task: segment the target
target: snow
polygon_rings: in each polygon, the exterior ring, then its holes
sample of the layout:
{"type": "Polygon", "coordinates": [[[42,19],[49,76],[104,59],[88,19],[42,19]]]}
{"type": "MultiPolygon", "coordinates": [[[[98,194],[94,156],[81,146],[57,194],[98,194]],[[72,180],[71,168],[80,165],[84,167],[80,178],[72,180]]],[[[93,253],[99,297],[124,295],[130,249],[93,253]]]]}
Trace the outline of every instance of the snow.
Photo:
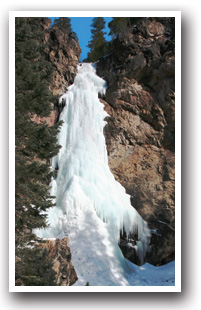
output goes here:
{"type": "Polygon", "coordinates": [[[153,266],[152,265],[147,263],[141,266],[137,266],[133,264],[127,260],[127,262],[130,267],[133,271],[134,272],[131,272],[129,277],[130,283],[130,285],[139,286],[174,286],[175,284],[175,262],[173,261],[169,263],[162,266],[157,267],[153,266]]]}
{"type": "Polygon", "coordinates": [[[142,263],[149,245],[150,233],[147,224],[130,204],[130,196],[126,194],[125,190],[114,178],[109,168],[103,129],[106,123],[104,119],[107,115],[102,104],[98,98],[98,93],[104,94],[106,89],[105,81],[96,75],[95,65],[89,64],[83,64],[78,66],[78,72],[73,85],[69,87],[67,93],[61,97],[59,101],[65,100],[66,104],[60,116],[60,120],[64,122],[58,137],[59,143],[62,147],[58,155],[52,159],[52,169],[59,168],[57,178],[51,181],[51,195],[56,196],[55,202],[56,206],[48,211],[49,228],[35,231],[41,238],[62,238],[68,235],[72,258],[72,262],[78,276],[75,286],[86,285],[86,282],[94,286],[158,285],[174,285],[174,267],[173,263],[165,267],[154,267],[148,264],[139,267],[129,262],[124,258],[118,245],[120,232],[124,229],[128,236],[130,232],[138,233],[138,240],[135,249],[142,263]]]}

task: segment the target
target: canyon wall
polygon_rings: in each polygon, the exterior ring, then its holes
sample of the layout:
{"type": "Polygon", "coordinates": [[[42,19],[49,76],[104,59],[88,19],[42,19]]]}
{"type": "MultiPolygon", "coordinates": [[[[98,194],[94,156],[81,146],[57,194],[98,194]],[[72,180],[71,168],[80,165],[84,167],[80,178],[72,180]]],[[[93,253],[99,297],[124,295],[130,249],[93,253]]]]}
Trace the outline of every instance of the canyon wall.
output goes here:
{"type": "MultiPolygon", "coordinates": [[[[131,202],[143,218],[147,221],[152,233],[151,242],[151,250],[146,260],[156,266],[174,260],[175,242],[175,159],[174,154],[175,130],[175,53],[174,18],[143,18],[138,24],[133,26],[128,30],[119,34],[112,44],[112,53],[102,58],[97,64],[97,73],[107,81],[108,88],[105,96],[102,100],[109,115],[105,129],[105,134],[109,160],[109,166],[115,177],[125,188],[127,193],[131,195],[131,202]]],[[[125,256],[136,263],[136,254],[122,235],[120,245],[125,256]]],[[[130,243],[135,244],[134,238],[130,237],[130,243]]]]}

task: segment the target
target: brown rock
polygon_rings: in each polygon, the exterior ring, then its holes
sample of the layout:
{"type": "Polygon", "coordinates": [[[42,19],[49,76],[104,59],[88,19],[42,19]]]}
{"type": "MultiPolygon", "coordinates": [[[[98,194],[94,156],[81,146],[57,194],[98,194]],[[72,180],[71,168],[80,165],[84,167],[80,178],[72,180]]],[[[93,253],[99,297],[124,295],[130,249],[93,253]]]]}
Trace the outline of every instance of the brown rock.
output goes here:
{"type": "MultiPolygon", "coordinates": [[[[77,73],[77,65],[80,58],[81,49],[78,42],[67,32],[63,31],[56,27],[50,29],[51,20],[42,19],[41,24],[44,30],[45,34],[45,39],[46,47],[44,51],[45,56],[46,60],[50,61],[54,69],[53,75],[53,79],[50,85],[50,90],[54,96],[60,96],[64,94],[69,86],[74,83],[74,79],[77,73]]],[[[49,117],[39,117],[35,115],[32,116],[32,120],[37,123],[45,122],[50,126],[54,125],[57,121],[60,113],[62,111],[62,107],[58,105],[58,102],[53,102],[53,110],[49,117]]]]}
{"type": "Polygon", "coordinates": [[[58,28],[54,27],[54,28],[49,30],[49,35],[47,39],[47,43],[48,47],[46,51],[47,58],[51,61],[55,69],[53,80],[51,84],[51,89],[54,95],[61,95],[65,93],[69,85],[73,84],[74,79],[77,72],[77,65],[80,57],[81,49],[78,42],[74,40],[70,34],[58,28]]]}
{"type": "Polygon", "coordinates": [[[34,114],[31,119],[34,122],[38,124],[46,122],[48,125],[49,126],[53,126],[55,123],[58,117],[58,113],[59,113],[58,109],[53,109],[49,117],[40,117],[34,114]]]}
{"type": "MultiPolygon", "coordinates": [[[[105,108],[109,115],[105,129],[105,134],[109,160],[109,166],[115,177],[125,188],[127,193],[131,195],[131,203],[148,223],[152,233],[151,243],[152,249],[146,259],[153,264],[158,265],[168,262],[174,258],[175,244],[174,235],[175,189],[174,182],[175,178],[174,155],[174,113],[175,109],[174,98],[174,19],[166,18],[142,19],[136,27],[118,36],[114,43],[115,48],[112,54],[99,61],[97,73],[106,79],[108,86],[104,100],[105,108]]],[[[125,256],[138,264],[135,252],[132,247],[128,247],[122,235],[120,246],[125,256]]],[[[136,236],[130,236],[134,246],[136,236]]]]}
{"type": "Polygon", "coordinates": [[[77,280],[77,276],[74,268],[71,261],[71,255],[68,240],[68,238],[66,237],[62,239],[50,240],[46,240],[46,242],[40,244],[40,247],[44,247],[47,251],[50,258],[53,264],[53,270],[55,271],[56,275],[56,285],[61,286],[69,286],[74,284],[77,280]]]}
{"type": "Polygon", "coordinates": [[[153,21],[147,26],[147,33],[151,36],[156,36],[163,35],[165,30],[165,29],[164,25],[159,22],[153,21]]]}

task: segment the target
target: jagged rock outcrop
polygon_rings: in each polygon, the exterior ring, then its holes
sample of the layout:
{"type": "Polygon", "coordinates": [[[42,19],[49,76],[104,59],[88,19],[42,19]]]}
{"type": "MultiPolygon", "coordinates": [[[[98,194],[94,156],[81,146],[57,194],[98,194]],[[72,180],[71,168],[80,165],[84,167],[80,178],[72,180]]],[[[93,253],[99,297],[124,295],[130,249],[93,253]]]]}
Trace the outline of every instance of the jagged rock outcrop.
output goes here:
{"type": "Polygon", "coordinates": [[[75,76],[77,72],[77,66],[79,59],[81,51],[79,44],[74,38],[67,33],[64,32],[60,29],[55,28],[50,31],[49,43],[48,41],[49,48],[48,55],[49,59],[55,67],[55,71],[51,88],[53,95],[61,95],[66,92],[68,86],[73,84],[75,76]]]}
{"type": "Polygon", "coordinates": [[[67,87],[73,84],[77,71],[77,65],[80,58],[81,50],[79,43],[74,36],[71,35],[71,33],[66,32],[59,28],[54,25],[51,29],[50,26],[51,20],[45,21],[42,25],[46,31],[45,36],[46,49],[45,50],[46,58],[53,64],[54,70],[53,80],[51,84],[50,88],[54,96],[55,95],[61,95],[65,93],[67,89],[67,87]]]}
{"type": "MultiPolygon", "coordinates": [[[[80,59],[81,49],[78,41],[75,35],[71,35],[71,33],[66,32],[61,29],[57,27],[50,28],[51,20],[43,19],[41,21],[41,27],[44,29],[45,35],[44,41],[46,46],[44,53],[45,59],[52,63],[53,69],[53,77],[52,81],[50,85],[50,90],[54,96],[60,96],[64,94],[69,86],[73,84],[75,77],[77,73],[77,65],[80,59]]],[[[53,109],[50,116],[41,118],[33,114],[32,120],[37,123],[45,121],[51,126],[55,124],[58,119],[59,115],[63,108],[57,101],[51,104],[53,109]]]]}
{"type": "MultiPolygon", "coordinates": [[[[157,265],[169,262],[174,259],[175,243],[175,220],[174,216],[175,212],[175,179],[174,166],[175,162],[174,155],[175,76],[174,29],[174,18],[143,18],[140,22],[127,31],[119,34],[113,42],[113,52],[99,61],[97,65],[97,73],[107,81],[108,87],[104,100],[105,108],[109,115],[105,129],[105,134],[109,159],[109,166],[115,177],[125,188],[131,199],[132,204],[147,222],[152,232],[151,244],[152,250],[146,259],[151,263],[157,265]]],[[[125,256],[131,260],[135,261],[134,249],[127,244],[124,239],[121,239],[120,245],[125,256]]],[[[132,235],[130,243],[136,244],[132,235]]]]}
{"type": "Polygon", "coordinates": [[[74,268],[71,262],[71,256],[68,239],[67,237],[63,238],[64,239],[47,240],[43,243],[42,243],[38,246],[45,248],[50,259],[53,265],[53,269],[55,273],[55,282],[57,286],[70,286],[74,284],[77,280],[77,276],[74,268]]]}

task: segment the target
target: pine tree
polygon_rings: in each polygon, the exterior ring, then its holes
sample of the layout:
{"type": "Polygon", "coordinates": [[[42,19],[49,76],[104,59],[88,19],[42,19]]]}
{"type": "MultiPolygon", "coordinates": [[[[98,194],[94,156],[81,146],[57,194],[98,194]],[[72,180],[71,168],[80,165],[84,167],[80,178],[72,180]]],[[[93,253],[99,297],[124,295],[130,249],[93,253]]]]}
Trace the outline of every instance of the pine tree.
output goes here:
{"type": "Polygon", "coordinates": [[[53,28],[58,27],[56,28],[60,28],[64,31],[65,31],[69,33],[72,32],[71,23],[70,18],[66,17],[61,17],[59,18],[54,20],[54,23],[53,28]]]}
{"type": "Polygon", "coordinates": [[[117,36],[117,34],[124,31],[130,27],[134,24],[138,22],[141,18],[139,17],[113,17],[113,19],[108,25],[110,29],[110,31],[109,35],[111,35],[113,39],[117,36]]]}
{"type": "Polygon", "coordinates": [[[16,258],[15,275],[15,285],[18,286],[56,286],[55,276],[56,274],[52,267],[52,263],[50,258],[47,254],[47,250],[44,248],[34,247],[36,248],[23,248],[18,250],[18,257],[16,258]]]}
{"type": "Polygon", "coordinates": [[[104,37],[105,32],[103,30],[105,27],[105,21],[103,17],[97,17],[93,18],[91,26],[92,27],[91,31],[92,35],[92,39],[89,43],[88,46],[90,49],[90,51],[87,56],[87,61],[93,62],[97,61],[100,57],[104,56],[104,55],[106,51],[106,41],[104,37]]]}
{"type": "Polygon", "coordinates": [[[113,17],[113,20],[109,23],[108,24],[109,29],[110,27],[110,31],[109,35],[111,35],[113,39],[114,39],[119,32],[125,31],[128,27],[128,18],[126,17],[113,17]]]}
{"type": "MultiPolygon", "coordinates": [[[[45,117],[49,116],[52,109],[52,103],[57,99],[52,96],[49,87],[53,72],[51,64],[45,58],[44,52],[45,46],[44,41],[44,28],[41,26],[42,18],[16,18],[15,37],[15,73],[16,77],[15,94],[15,143],[16,164],[15,177],[15,193],[16,197],[15,216],[16,242],[16,255],[22,263],[18,269],[18,279],[20,271],[22,276],[26,278],[28,271],[32,266],[27,265],[32,260],[31,255],[38,255],[41,250],[27,251],[25,246],[35,237],[32,233],[33,228],[47,227],[45,211],[49,208],[54,206],[49,191],[49,183],[53,174],[50,169],[50,158],[54,156],[58,153],[60,147],[57,142],[57,136],[61,122],[51,127],[43,121],[39,124],[33,122],[33,115],[40,117],[45,117]]],[[[43,276],[36,275],[35,282],[43,276]]],[[[44,253],[43,262],[45,264],[44,253]]]]}
{"type": "Polygon", "coordinates": [[[49,85],[51,78],[52,69],[50,64],[46,61],[42,52],[44,48],[42,37],[44,35],[40,26],[40,19],[36,18],[17,18],[16,21],[16,229],[18,233],[20,230],[23,234],[25,228],[31,229],[46,226],[45,217],[41,212],[52,206],[51,198],[49,192],[48,180],[50,180],[52,174],[49,165],[47,161],[57,153],[60,147],[57,143],[57,136],[60,124],[50,127],[45,123],[37,124],[32,121],[32,117],[34,114],[41,117],[50,115],[51,109],[51,104],[53,97],[49,89],[49,85]]]}

